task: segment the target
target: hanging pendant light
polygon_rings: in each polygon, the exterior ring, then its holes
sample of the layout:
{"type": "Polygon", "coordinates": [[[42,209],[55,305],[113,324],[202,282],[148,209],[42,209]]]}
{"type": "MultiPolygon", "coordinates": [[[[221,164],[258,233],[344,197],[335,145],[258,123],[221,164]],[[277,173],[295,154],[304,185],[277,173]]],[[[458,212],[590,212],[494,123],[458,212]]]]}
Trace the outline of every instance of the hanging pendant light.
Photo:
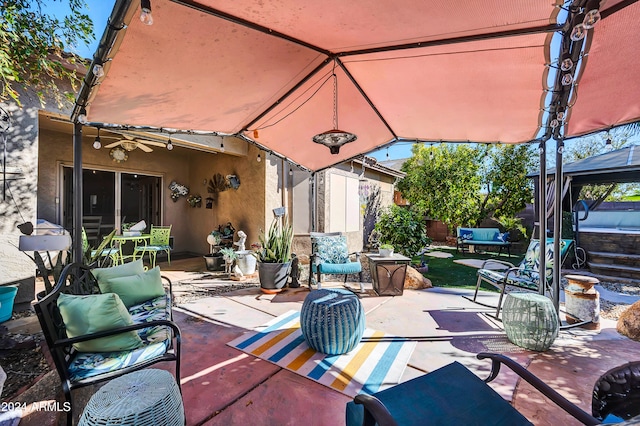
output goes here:
{"type": "Polygon", "coordinates": [[[333,76],[334,92],[333,117],[334,127],[333,129],[316,135],[312,138],[315,143],[326,145],[330,150],[331,154],[338,154],[341,146],[354,141],[358,138],[355,134],[343,131],[338,129],[337,92],[337,77],[334,71],[333,76]]]}

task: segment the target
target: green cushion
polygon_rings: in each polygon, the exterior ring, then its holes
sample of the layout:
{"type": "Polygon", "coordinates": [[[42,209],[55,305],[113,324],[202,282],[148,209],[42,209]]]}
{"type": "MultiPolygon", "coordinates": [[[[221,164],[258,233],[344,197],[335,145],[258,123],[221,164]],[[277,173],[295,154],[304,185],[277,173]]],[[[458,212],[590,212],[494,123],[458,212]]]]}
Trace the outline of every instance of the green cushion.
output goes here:
{"type": "Polygon", "coordinates": [[[156,267],[151,270],[134,275],[122,277],[118,277],[103,281],[99,281],[99,285],[101,293],[115,293],[119,296],[126,307],[128,308],[132,306],[149,300],[164,295],[165,291],[163,286],[159,267],[156,267]]]}
{"type": "Polygon", "coordinates": [[[92,270],[92,273],[99,283],[104,282],[113,278],[121,277],[126,276],[136,275],[144,272],[144,265],[142,259],[137,259],[139,260],[135,261],[116,266],[107,268],[97,268],[92,270]]]}
{"type": "MultiPolygon", "coordinates": [[[[117,294],[113,293],[81,296],[60,293],[57,303],[66,328],[67,336],[71,338],[113,329],[133,324],[130,314],[117,294]]],[[[107,352],[133,349],[138,347],[142,342],[135,331],[128,332],[74,344],[74,348],[81,352],[107,352]]]]}

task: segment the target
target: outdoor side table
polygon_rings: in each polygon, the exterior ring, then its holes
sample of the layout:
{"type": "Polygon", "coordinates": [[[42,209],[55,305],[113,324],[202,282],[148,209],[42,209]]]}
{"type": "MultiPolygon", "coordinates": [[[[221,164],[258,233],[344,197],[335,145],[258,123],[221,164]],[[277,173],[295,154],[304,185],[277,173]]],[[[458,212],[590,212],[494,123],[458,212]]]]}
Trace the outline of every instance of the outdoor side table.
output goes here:
{"type": "Polygon", "coordinates": [[[81,417],[79,425],[144,425],[183,426],[185,421],[183,404],[180,391],[172,375],[165,370],[153,369],[145,369],[127,374],[110,381],[91,397],[81,417]]]}
{"type": "Polygon", "coordinates": [[[384,257],[378,254],[368,254],[370,272],[374,291],[380,296],[395,296],[403,294],[404,284],[406,273],[406,269],[411,260],[410,258],[394,253],[392,256],[384,257]]]}
{"type": "Polygon", "coordinates": [[[317,351],[331,355],[338,355],[347,353],[354,349],[361,340],[365,327],[365,317],[364,310],[357,296],[352,292],[345,289],[334,289],[330,288],[313,291],[307,295],[303,303],[300,316],[301,332],[308,345],[317,351]]]}
{"type": "Polygon", "coordinates": [[[524,348],[537,351],[547,351],[558,335],[559,329],[559,320],[553,304],[550,299],[545,296],[536,293],[520,292],[507,293],[503,309],[503,325],[508,338],[513,343],[524,348]]]}

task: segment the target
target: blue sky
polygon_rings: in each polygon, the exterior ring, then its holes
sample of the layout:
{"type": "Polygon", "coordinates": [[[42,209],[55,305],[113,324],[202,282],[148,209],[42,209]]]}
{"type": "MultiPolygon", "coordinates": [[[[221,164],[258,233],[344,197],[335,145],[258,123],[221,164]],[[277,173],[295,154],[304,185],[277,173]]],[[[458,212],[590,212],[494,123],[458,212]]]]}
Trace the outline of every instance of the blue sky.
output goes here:
{"type": "MultiPolygon", "coordinates": [[[[90,46],[81,45],[68,47],[68,50],[81,56],[87,58],[92,58],[98,44],[99,39],[101,38],[109,17],[115,4],[115,0],[86,0],[87,7],[84,11],[91,19],[94,25],[94,32],[95,38],[93,42],[90,46]]],[[[60,20],[70,12],[67,1],[53,1],[49,0],[44,2],[44,11],[56,15],[60,20]]]]}

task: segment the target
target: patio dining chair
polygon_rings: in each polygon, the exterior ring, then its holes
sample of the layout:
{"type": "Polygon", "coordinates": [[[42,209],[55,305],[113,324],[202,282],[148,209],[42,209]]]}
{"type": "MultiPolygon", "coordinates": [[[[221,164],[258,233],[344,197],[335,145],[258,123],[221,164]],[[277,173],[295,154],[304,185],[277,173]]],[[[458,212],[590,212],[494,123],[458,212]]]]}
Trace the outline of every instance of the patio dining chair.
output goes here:
{"type": "MultiPolygon", "coordinates": [[[[94,248],[89,245],[89,241],[84,227],[82,227],[82,250],[84,254],[88,254],[91,259],[96,259],[96,267],[116,266],[119,262],[119,249],[112,247],[105,247],[100,250],[100,247],[94,248]],[[88,251],[91,249],[90,254],[88,251]]],[[[109,238],[108,236],[104,238],[109,238]]]]}
{"type": "MultiPolygon", "coordinates": [[[[497,304],[495,318],[499,316],[503,300],[508,286],[531,291],[540,291],[540,281],[544,281],[544,292],[550,294],[551,290],[554,260],[553,239],[547,239],[545,255],[545,276],[543,280],[539,278],[540,251],[540,240],[532,239],[529,245],[524,258],[518,266],[506,261],[495,259],[487,259],[477,273],[478,277],[475,292],[472,301],[481,304],[477,299],[478,293],[481,283],[485,282],[497,288],[501,292],[497,304]],[[485,269],[488,263],[505,265],[505,270],[485,269]]],[[[560,243],[560,257],[562,265],[574,240],[562,239],[560,243]]]]}
{"type": "Polygon", "coordinates": [[[533,424],[487,384],[498,376],[501,364],[505,365],[565,411],[585,425],[598,425],[602,420],[589,414],[571,402],[512,359],[500,354],[479,353],[477,359],[492,359],[492,365],[489,377],[483,381],[460,363],[455,362],[424,375],[376,393],[372,395],[362,394],[356,396],[346,407],[346,426],[353,426],[386,426],[432,424],[489,425],[529,425],[533,424]]]}
{"type": "Polygon", "coordinates": [[[315,280],[318,290],[321,286],[322,274],[344,274],[344,282],[346,282],[349,274],[359,274],[359,279],[361,292],[364,290],[362,280],[362,267],[360,261],[360,253],[349,253],[346,238],[341,232],[327,233],[310,232],[312,247],[310,259],[309,288],[311,290],[314,273],[316,276],[315,280]]]}
{"type": "Polygon", "coordinates": [[[156,264],[156,257],[158,252],[166,252],[169,265],[170,263],[170,253],[172,249],[170,246],[171,225],[167,226],[157,226],[151,225],[149,245],[136,247],[134,251],[134,260],[138,255],[142,258],[146,252],[149,256],[149,261],[151,264],[151,268],[154,268],[156,264]]]}

